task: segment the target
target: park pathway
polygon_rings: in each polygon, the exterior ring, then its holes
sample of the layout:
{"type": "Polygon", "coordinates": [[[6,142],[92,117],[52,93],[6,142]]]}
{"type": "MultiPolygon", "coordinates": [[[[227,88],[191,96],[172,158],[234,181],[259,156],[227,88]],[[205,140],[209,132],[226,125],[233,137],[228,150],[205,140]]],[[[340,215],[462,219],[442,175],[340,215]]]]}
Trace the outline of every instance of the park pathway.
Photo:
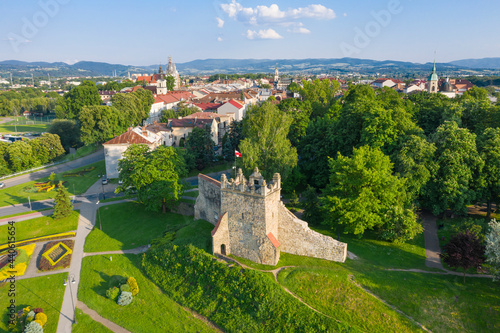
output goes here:
{"type": "Polygon", "coordinates": [[[112,331],[116,333],[130,333],[132,332],[128,331],[122,327],[112,322],[107,319],[102,317],[94,310],[90,309],[87,305],[82,302],[77,300],[76,302],[76,306],[80,309],[86,314],[90,316],[93,320],[100,323],[112,331]]]}
{"type": "Polygon", "coordinates": [[[422,216],[424,231],[425,249],[426,259],[425,265],[430,268],[435,268],[439,269],[444,270],[441,261],[440,256],[441,250],[439,245],[439,241],[437,233],[436,217],[426,213],[425,212],[422,216]]]}

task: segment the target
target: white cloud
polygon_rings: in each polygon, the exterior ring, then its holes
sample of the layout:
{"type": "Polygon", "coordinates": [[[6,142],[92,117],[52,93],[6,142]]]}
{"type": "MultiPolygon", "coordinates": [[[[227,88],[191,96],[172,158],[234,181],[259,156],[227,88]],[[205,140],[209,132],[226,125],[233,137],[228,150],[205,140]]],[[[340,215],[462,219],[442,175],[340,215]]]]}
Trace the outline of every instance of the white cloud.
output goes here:
{"type": "Polygon", "coordinates": [[[224,40],[220,37],[218,37],[217,40],[218,42],[222,42],[224,40]]]}
{"type": "Polygon", "coordinates": [[[343,13],[343,16],[346,17],[347,17],[347,13],[343,13]]]}
{"type": "Polygon", "coordinates": [[[223,28],[225,21],[218,17],[216,17],[217,25],[219,28],[223,28]]]}
{"type": "Polygon", "coordinates": [[[293,29],[289,29],[288,31],[293,33],[304,34],[308,34],[312,32],[308,29],[303,27],[294,27],[293,29]]]}
{"type": "Polygon", "coordinates": [[[283,37],[273,29],[270,28],[268,29],[256,31],[254,30],[248,30],[246,34],[247,39],[282,39],[283,37]]]}
{"type": "Polygon", "coordinates": [[[290,17],[297,18],[302,18],[323,19],[334,19],[336,16],[335,12],[331,9],[325,7],[325,6],[317,4],[313,4],[303,8],[292,9],[288,12],[290,17]]]}
{"type": "Polygon", "coordinates": [[[244,23],[253,24],[270,24],[280,22],[290,22],[296,19],[304,18],[315,19],[333,19],[337,16],[334,11],[322,5],[317,4],[313,4],[306,7],[294,8],[290,8],[283,12],[276,3],[269,6],[257,6],[254,8],[244,7],[235,0],[231,0],[233,1],[230,3],[220,5],[222,11],[226,13],[229,17],[244,23]]]}

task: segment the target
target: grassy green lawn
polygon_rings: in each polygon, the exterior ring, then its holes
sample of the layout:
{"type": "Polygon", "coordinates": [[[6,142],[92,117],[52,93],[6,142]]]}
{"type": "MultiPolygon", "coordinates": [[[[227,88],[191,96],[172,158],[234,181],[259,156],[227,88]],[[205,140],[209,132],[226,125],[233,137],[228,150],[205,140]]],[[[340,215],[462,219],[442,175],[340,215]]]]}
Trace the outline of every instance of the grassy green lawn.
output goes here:
{"type": "Polygon", "coordinates": [[[24,215],[32,214],[32,213],[45,211],[53,209],[54,208],[44,208],[46,209],[34,210],[27,212],[18,213],[9,215],[1,216],[2,220],[3,218],[16,217],[24,215]]]}
{"type": "Polygon", "coordinates": [[[211,173],[218,172],[231,169],[234,164],[235,163],[225,162],[226,163],[219,164],[212,166],[206,168],[200,171],[196,169],[192,170],[188,173],[188,177],[192,177],[196,176],[200,173],[206,174],[211,173]]]}
{"type": "Polygon", "coordinates": [[[76,314],[77,324],[73,325],[72,330],[73,333],[86,333],[90,332],[95,333],[111,333],[113,332],[106,327],[100,323],[95,321],[88,315],[84,313],[81,309],[76,308],[76,314]]]}
{"type": "Polygon", "coordinates": [[[188,192],[184,192],[183,196],[187,196],[195,198],[198,197],[199,193],[199,191],[192,191],[188,192]]]}
{"type": "Polygon", "coordinates": [[[50,127],[50,124],[45,124],[23,125],[17,125],[13,124],[16,122],[7,122],[9,123],[0,124],[0,133],[5,134],[16,134],[16,128],[18,134],[23,133],[36,133],[47,132],[49,127],[50,127]]]}
{"type": "Polygon", "coordinates": [[[80,283],[78,294],[78,299],[97,312],[103,317],[108,319],[134,333],[169,332],[215,332],[209,326],[194,317],[162,292],[156,285],[143,275],[140,269],[140,258],[135,255],[113,255],[113,260],[109,261],[109,256],[92,256],[83,258],[82,274],[85,278],[80,283]],[[105,297],[105,293],[108,288],[108,283],[112,277],[116,275],[126,277],[132,276],[136,278],[140,290],[129,306],[121,307],[115,302],[105,297]]]}
{"type": "MultiPolygon", "coordinates": [[[[64,185],[68,190],[68,192],[72,195],[76,193],[77,195],[86,192],[89,187],[99,180],[98,175],[105,173],[105,164],[103,160],[84,167],[79,168],[60,174],[56,174],[56,179],[58,180],[67,181],[64,185]],[[83,176],[78,176],[64,177],[64,174],[74,173],[90,167],[95,166],[94,170],[88,172],[83,176]]],[[[54,198],[56,195],[56,189],[49,192],[32,192],[34,183],[48,181],[47,177],[37,180],[5,188],[0,190],[0,207],[16,204],[29,202],[28,198],[32,201],[36,201],[54,198]]]]}
{"type": "Polygon", "coordinates": [[[193,218],[172,213],[158,213],[146,211],[143,205],[132,202],[122,203],[100,207],[96,217],[96,227],[87,237],[84,250],[86,252],[93,252],[119,250],[129,249],[149,244],[151,240],[162,235],[168,226],[182,226],[193,222],[193,218]],[[101,219],[102,227],[102,232],[99,228],[99,219],[101,219]]]}
{"type": "MultiPolygon", "coordinates": [[[[16,293],[15,298],[17,311],[28,306],[35,308],[42,308],[48,319],[46,324],[43,329],[45,333],[55,333],[56,331],[63,299],[65,286],[63,284],[64,279],[67,277],[67,273],[61,273],[52,275],[27,279],[17,280],[15,285],[16,293]]],[[[8,296],[8,285],[0,287],[0,303],[2,306],[0,309],[0,332],[7,332],[7,323],[6,319],[7,313],[7,308],[3,306],[9,304],[10,300],[8,296]]]]}
{"type": "MultiPolygon", "coordinates": [[[[59,220],[55,220],[50,216],[44,216],[28,220],[17,222],[15,223],[16,241],[19,241],[27,239],[69,231],[76,230],[78,225],[79,213],[78,211],[73,211],[71,215],[65,218],[59,220]]],[[[7,230],[10,225],[2,225],[0,228],[0,235],[7,235],[7,230]]],[[[0,239],[0,243],[6,243],[6,239],[0,239]]]]}
{"type": "Polygon", "coordinates": [[[91,154],[95,152],[101,148],[103,146],[99,145],[97,147],[94,143],[90,145],[84,146],[77,149],[75,154],[67,154],[63,156],[60,157],[57,161],[61,162],[64,161],[71,161],[91,154]]]}

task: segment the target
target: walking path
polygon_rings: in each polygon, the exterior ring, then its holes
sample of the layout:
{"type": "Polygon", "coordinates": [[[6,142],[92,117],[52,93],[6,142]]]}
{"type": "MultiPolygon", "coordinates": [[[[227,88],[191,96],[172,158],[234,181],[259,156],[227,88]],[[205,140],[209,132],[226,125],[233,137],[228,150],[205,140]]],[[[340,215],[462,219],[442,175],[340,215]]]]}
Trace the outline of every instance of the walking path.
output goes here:
{"type": "Polygon", "coordinates": [[[87,305],[82,302],[77,300],[76,303],[76,307],[77,307],[82,310],[85,314],[89,315],[93,320],[98,322],[102,324],[114,332],[119,333],[130,333],[132,332],[128,331],[122,327],[102,317],[95,311],[87,307],[87,305]]]}
{"type": "Polygon", "coordinates": [[[426,266],[430,268],[435,268],[439,269],[444,270],[441,261],[440,256],[441,250],[439,245],[439,241],[437,233],[436,217],[425,213],[422,217],[424,230],[425,249],[426,255],[426,266]]]}
{"type": "Polygon", "coordinates": [[[144,245],[146,246],[141,246],[133,249],[123,250],[111,251],[97,252],[85,253],[84,252],[83,257],[99,255],[121,254],[138,254],[146,252],[149,249],[150,245],[144,245]]]}

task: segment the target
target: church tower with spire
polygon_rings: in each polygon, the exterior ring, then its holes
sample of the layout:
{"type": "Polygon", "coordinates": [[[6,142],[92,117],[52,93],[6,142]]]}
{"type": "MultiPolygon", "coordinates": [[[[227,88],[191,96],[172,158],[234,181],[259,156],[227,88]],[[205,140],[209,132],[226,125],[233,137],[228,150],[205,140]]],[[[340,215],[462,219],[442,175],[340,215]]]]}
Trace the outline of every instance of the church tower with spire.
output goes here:
{"type": "Polygon", "coordinates": [[[180,88],[180,77],[175,65],[172,60],[172,58],[173,57],[169,56],[169,60],[167,70],[167,75],[171,76],[174,78],[175,82],[174,89],[176,90],[180,88]]]}
{"type": "Polygon", "coordinates": [[[429,77],[428,82],[428,92],[433,93],[437,93],[438,91],[438,84],[439,78],[436,72],[436,70],[435,59],[434,61],[433,70],[429,77]]]}
{"type": "Polygon", "coordinates": [[[159,70],[157,82],[157,94],[165,94],[168,92],[167,85],[166,77],[160,64],[159,70]]]}

